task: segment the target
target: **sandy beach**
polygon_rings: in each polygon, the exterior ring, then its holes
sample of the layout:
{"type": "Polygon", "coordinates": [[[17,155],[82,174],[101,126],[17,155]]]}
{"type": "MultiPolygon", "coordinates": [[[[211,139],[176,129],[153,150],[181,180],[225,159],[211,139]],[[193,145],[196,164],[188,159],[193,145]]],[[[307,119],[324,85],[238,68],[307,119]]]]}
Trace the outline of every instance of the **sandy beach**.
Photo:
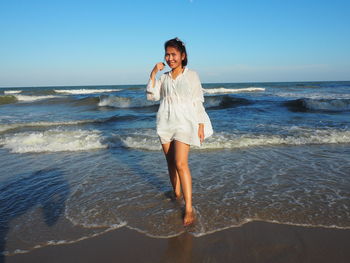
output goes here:
{"type": "Polygon", "coordinates": [[[264,262],[270,263],[275,262],[308,262],[312,263],[331,262],[344,263],[350,261],[350,230],[300,227],[261,222],[250,222],[241,227],[233,228],[196,238],[186,232],[178,237],[163,239],[151,238],[127,228],[122,228],[97,237],[81,241],[73,244],[50,246],[34,250],[29,253],[5,257],[5,262],[10,263],[24,262],[28,263],[51,262],[130,262],[233,262],[237,263],[264,262]]]}

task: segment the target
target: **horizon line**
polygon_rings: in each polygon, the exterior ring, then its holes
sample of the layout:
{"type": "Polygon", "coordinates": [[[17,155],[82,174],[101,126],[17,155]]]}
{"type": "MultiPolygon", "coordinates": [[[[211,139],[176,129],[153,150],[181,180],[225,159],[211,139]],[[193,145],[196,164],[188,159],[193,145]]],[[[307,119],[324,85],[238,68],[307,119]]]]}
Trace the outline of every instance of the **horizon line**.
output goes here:
{"type": "MultiPolygon", "coordinates": [[[[139,86],[147,85],[147,83],[143,83],[145,84],[92,84],[72,85],[39,85],[19,86],[0,86],[0,89],[13,88],[29,88],[60,87],[86,87],[107,86],[128,86],[132,85],[139,86]]],[[[200,83],[203,85],[208,84],[247,84],[256,83],[254,84],[261,83],[299,83],[303,82],[303,83],[307,82],[311,83],[316,82],[350,82],[350,80],[311,80],[313,81],[308,80],[306,81],[261,81],[243,82],[237,81],[239,82],[204,82],[200,83]]]]}

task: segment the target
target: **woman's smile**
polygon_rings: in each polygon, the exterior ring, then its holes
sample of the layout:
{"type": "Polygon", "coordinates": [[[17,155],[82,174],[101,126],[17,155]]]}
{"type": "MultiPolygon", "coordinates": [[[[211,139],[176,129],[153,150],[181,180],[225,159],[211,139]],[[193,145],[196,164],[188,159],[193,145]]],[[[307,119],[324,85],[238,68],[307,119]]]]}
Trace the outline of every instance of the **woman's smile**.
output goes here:
{"type": "Polygon", "coordinates": [[[165,59],[167,63],[170,68],[175,69],[179,67],[182,67],[182,58],[181,54],[176,48],[172,47],[168,47],[166,50],[165,57],[165,59]]]}

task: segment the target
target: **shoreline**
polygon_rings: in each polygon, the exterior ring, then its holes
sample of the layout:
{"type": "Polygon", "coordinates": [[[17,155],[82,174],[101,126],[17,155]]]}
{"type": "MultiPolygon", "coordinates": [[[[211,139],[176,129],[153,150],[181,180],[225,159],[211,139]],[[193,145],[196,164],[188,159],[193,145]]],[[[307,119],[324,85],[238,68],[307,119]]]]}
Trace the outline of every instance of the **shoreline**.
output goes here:
{"type": "Polygon", "coordinates": [[[131,229],[125,227],[108,232],[76,243],[48,246],[36,249],[24,254],[18,254],[5,257],[4,263],[19,262],[68,262],[161,262],[248,262],[312,262],[336,262],[350,262],[350,229],[342,229],[285,225],[258,221],[251,221],[240,227],[233,227],[200,237],[196,237],[186,232],[177,237],[167,238],[152,238],[131,229]]]}

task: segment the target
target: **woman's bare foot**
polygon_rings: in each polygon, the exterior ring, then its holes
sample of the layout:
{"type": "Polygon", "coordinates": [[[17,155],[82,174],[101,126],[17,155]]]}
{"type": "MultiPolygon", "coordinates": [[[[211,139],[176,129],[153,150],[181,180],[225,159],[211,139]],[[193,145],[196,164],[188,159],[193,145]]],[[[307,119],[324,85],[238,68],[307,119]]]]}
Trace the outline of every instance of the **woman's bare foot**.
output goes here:
{"type": "Polygon", "coordinates": [[[186,211],[184,217],[183,222],[184,226],[188,226],[193,224],[195,220],[195,216],[193,211],[186,211]]]}

